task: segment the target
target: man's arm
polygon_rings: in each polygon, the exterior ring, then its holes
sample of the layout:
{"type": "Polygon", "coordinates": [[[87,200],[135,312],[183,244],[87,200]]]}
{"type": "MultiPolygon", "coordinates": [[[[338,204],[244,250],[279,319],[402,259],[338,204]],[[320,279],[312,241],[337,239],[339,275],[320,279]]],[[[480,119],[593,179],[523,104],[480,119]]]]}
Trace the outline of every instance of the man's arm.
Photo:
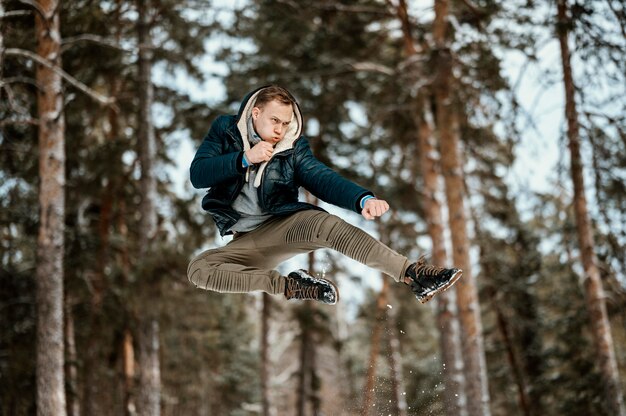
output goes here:
{"type": "Polygon", "coordinates": [[[213,123],[207,135],[198,149],[190,167],[190,177],[192,184],[195,188],[206,188],[214,186],[226,181],[231,180],[241,175],[245,172],[242,163],[243,152],[231,152],[224,154],[224,146],[227,139],[224,126],[227,124],[227,116],[220,116],[213,123]]]}
{"type": "MultiPolygon", "coordinates": [[[[320,199],[326,202],[361,214],[363,209],[361,205],[361,201],[364,197],[369,195],[374,196],[372,192],[346,179],[318,160],[312,153],[310,147],[306,138],[302,138],[297,141],[296,148],[295,173],[298,184],[302,186],[320,199]]],[[[364,204],[370,204],[366,200],[364,204]]]]}

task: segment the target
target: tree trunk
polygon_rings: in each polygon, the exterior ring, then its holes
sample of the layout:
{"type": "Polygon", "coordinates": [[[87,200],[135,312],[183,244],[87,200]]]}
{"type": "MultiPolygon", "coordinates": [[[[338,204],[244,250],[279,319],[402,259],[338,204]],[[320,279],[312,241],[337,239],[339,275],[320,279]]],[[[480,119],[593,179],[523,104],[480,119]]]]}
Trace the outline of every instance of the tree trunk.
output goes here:
{"type": "MultiPolygon", "coordinates": [[[[65,154],[64,143],[65,123],[63,111],[63,97],[61,76],[49,68],[40,64],[36,64],[36,80],[38,87],[37,103],[39,122],[39,165],[40,187],[39,191],[40,219],[37,252],[38,258],[36,274],[37,332],[36,360],[37,408],[38,415],[66,415],[66,400],[64,376],[63,286],[64,230],[65,200],[65,154]]],[[[61,66],[60,46],[61,42],[59,10],[61,5],[56,0],[40,0],[37,5],[38,11],[35,15],[35,27],[37,42],[37,54],[57,67],[61,66]]]]}
{"type": "MultiPolygon", "coordinates": [[[[459,314],[461,334],[461,344],[464,361],[465,389],[467,404],[468,415],[490,415],[487,373],[484,350],[482,324],[480,318],[480,308],[475,279],[471,272],[471,265],[469,255],[469,240],[467,234],[467,227],[464,209],[462,167],[460,163],[458,137],[446,127],[440,130],[441,138],[442,167],[446,185],[446,197],[448,202],[449,218],[453,249],[453,261],[456,266],[463,269],[463,276],[456,285],[457,301],[457,309],[459,314]]],[[[443,100],[439,100],[440,105],[445,105],[443,100]]],[[[438,122],[444,122],[445,117],[438,122]]]]}
{"type": "MultiPolygon", "coordinates": [[[[439,177],[437,165],[435,145],[433,143],[432,115],[428,101],[423,99],[419,101],[418,110],[421,115],[419,119],[418,142],[420,157],[419,162],[424,183],[423,196],[422,194],[426,222],[432,243],[432,259],[434,264],[441,265],[448,264],[444,238],[444,229],[441,205],[437,196],[439,192],[439,177]]],[[[451,290],[439,294],[437,298],[437,323],[440,330],[440,344],[443,367],[442,371],[444,380],[446,398],[444,404],[445,413],[451,415],[463,415],[467,413],[465,406],[466,400],[464,396],[463,361],[460,349],[460,338],[458,318],[454,302],[456,290],[451,290]]]]}
{"type": "Polygon", "coordinates": [[[380,349],[380,338],[386,316],[386,310],[389,286],[388,278],[385,274],[381,275],[383,284],[377,300],[376,317],[370,343],[370,351],[368,368],[366,378],[365,389],[361,415],[368,415],[370,410],[373,406],[375,398],[375,387],[377,360],[380,349]]]}
{"type": "MultiPolygon", "coordinates": [[[[305,416],[308,398],[310,395],[310,378],[311,374],[310,367],[310,362],[312,342],[310,323],[301,321],[300,354],[300,367],[298,375],[297,404],[297,416],[305,416]]],[[[307,302],[301,307],[305,309],[304,315],[310,317],[311,313],[310,309],[311,305],[307,302]]]]}
{"type": "Polygon", "coordinates": [[[310,351],[311,355],[309,360],[310,364],[309,368],[310,372],[309,380],[310,384],[310,393],[309,400],[311,404],[311,416],[319,416],[321,412],[320,381],[317,371],[317,358],[318,350],[315,346],[319,341],[319,337],[313,332],[310,351]]]}
{"type": "Polygon", "coordinates": [[[388,332],[387,340],[388,346],[388,357],[391,374],[392,391],[394,396],[397,416],[407,416],[406,387],[405,389],[404,378],[402,372],[402,357],[400,349],[400,342],[398,338],[395,316],[392,312],[386,311],[387,316],[388,332]]]}
{"type": "Polygon", "coordinates": [[[135,363],[133,341],[133,335],[129,328],[125,328],[123,333],[122,348],[123,369],[124,389],[124,411],[126,416],[132,416],[136,415],[136,410],[134,398],[135,363]]]}
{"type": "Polygon", "coordinates": [[[626,414],[615,355],[613,341],[605,303],[605,296],[594,250],[594,240],[588,212],[584,186],[583,169],[581,157],[578,118],[575,100],[575,87],[572,74],[570,53],[568,43],[569,21],[566,0],[557,0],[558,23],[557,30],[561,51],[565,92],[565,114],[567,121],[567,131],[571,161],[571,172],[574,190],[574,205],[579,247],[585,275],[585,291],[587,306],[591,320],[591,326],[594,340],[597,351],[598,363],[604,386],[605,402],[611,414],[622,416],[626,414]]]}
{"type": "Polygon", "coordinates": [[[458,125],[453,113],[451,90],[452,76],[452,57],[446,33],[448,22],[448,0],[435,0],[435,20],[433,26],[436,65],[438,69],[435,81],[436,118],[440,141],[440,150],[442,157],[442,172],[444,176],[449,215],[449,221],[452,240],[454,265],[463,269],[463,276],[456,285],[458,313],[461,325],[461,342],[464,360],[464,370],[466,385],[467,408],[469,416],[490,415],[488,383],[483,342],[482,324],[480,318],[480,308],[475,279],[471,271],[469,252],[469,240],[467,234],[467,223],[464,202],[463,169],[460,154],[460,145],[458,135],[458,125]]]}
{"type": "MultiPolygon", "coordinates": [[[[156,180],[154,172],[154,163],[156,156],[156,146],[151,111],[154,96],[151,75],[153,59],[153,49],[150,31],[150,0],[137,0],[138,23],[137,29],[139,53],[138,62],[139,108],[138,121],[138,153],[141,169],[140,191],[141,195],[139,234],[139,256],[140,262],[152,256],[154,238],[157,230],[156,199],[156,180]]],[[[139,339],[140,361],[140,371],[139,414],[147,416],[158,416],[160,412],[160,396],[161,388],[159,364],[159,327],[152,306],[148,306],[148,302],[146,298],[140,305],[142,311],[139,325],[141,333],[139,339]]],[[[140,263],[138,267],[142,274],[151,273],[151,268],[146,268],[140,263]]],[[[143,293],[149,293],[151,288],[147,288],[143,293]]],[[[146,281],[151,276],[142,276],[146,281]]]]}
{"type": "MultiPolygon", "coordinates": [[[[0,80],[3,80],[4,56],[4,39],[3,35],[4,31],[5,13],[4,5],[2,1],[0,1],[0,80]]],[[[0,88],[0,100],[5,100],[4,95],[4,88],[0,88]]]]}
{"type": "MultiPolygon", "coordinates": [[[[420,156],[419,164],[424,182],[423,197],[425,214],[428,230],[432,242],[433,264],[443,265],[448,263],[444,239],[444,230],[440,203],[436,196],[439,190],[437,163],[434,158],[435,148],[432,142],[432,117],[428,104],[422,94],[417,100],[418,124],[418,144],[420,156]]],[[[455,291],[447,291],[437,296],[437,322],[440,329],[440,339],[446,400],[444,400],[444,408],[447,414],[462,415],[466,414],[463,378],[463,362],[460,349],[459,338],[459,324],[455,306],[455,291]]],[[[402,25],[405,56],[411,57],[417,54],[412,33],[412,28],[405,0],[399,0],[396,13],[402,25]]]]}
{"type": "MultiPolygon", "coordinates": [[[[134,345],[134,338],[127,318],[125,324],[123,331],[122,350],[123,367],[124,405],[124,411],[126,416],[133,416],[137,414],[135,398],[136,363],[134,345]]],[[[118,232],[121,238],[122,244],[118,259],[117,261],[121,268],[121,279],[123,291],[127,288],[131,271],[131,265],[128,244],[128,228],[127,223],[126,204],[122,198],[119,203],[119,211],[117,220],[118,232]]],[[[122,183],[120,190],[124,187],[122,183]]],[[[130,310],[125,312],[129,314],[130,310]]]]}
{"type": "Polygon", "coordinates": [[[138,0],[138,12],[139,16],[138,31],[139,56],[138,61],[139,105],[138,134],[138,152],[141,168],[141,178],[140,182],[141,204],[140,208],[141,214],[139,227],[140,231],[140,258],[145,258],[144,255],[149,252],[157,229],[156,200],[156,178],[154,172],[154,163],[156,156],[156,145],[151,110],[154,99],[153,85],[151,78],[153,55],[153,49],[150,31],[149,0],[138,0]]]}
{"type": "Polygon", "coordinates": [[[260,368],[262,412],[263,416],[270,416],[269,384],[269,348],[268,344],[269,330],[269,319],[271,312],[271,296],[266,293],[262,293],[263,307],[261,319],[261,363],[260,368]]]}
{"type": "Polygon", "coordinates": [[[76,349],[76,345],[74,325],[74,321],[72,313],[72,307],[70,303],[66,301],[65,310],[65,337],[67,358],[65,363],[66,367],[67,391],[67,412],[68,416],[80,416],[80,404],[78,394],[78,358],[76,349]]]}
{"type": "Polygon", "coordinates": [[[531,414],[530,404],[527,392],[529,390],[527,386],[521,366],[517,358],[512,340],[511,339],[509,325],[499,305],[495,295],[495,289],[491,296],[491,300],[494,310],[496,313],[498,328],[503,340],[507,353],[507,357],[512,371],[513,377],[518,388],[518,394],[519,406],[524,416],[530,416],[531,414]]]}
{"type": "Polygon", "coordinates": [[[159,327],[156,320],[142,320],[140,332],[140,363],[141,367],[140,372],[140,380],[141,390],[139,396],[139,414],[142,416],[160,416],[161,384],[159,354],[159,327]]]}

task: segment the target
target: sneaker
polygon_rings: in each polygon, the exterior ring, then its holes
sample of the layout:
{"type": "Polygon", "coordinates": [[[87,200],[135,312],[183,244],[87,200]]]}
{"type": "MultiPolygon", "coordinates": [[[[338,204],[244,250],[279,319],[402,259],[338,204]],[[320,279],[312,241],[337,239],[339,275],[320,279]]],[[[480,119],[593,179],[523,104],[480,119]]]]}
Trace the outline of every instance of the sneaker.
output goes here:
{"type": "Polygon", "coordinates": [[[290,273],[286,278],[285,295],[287,299],[314,300],[331,305],[336,304],[339,298],[338,290],[335,284],[329,280],[322,278],[316,277],[305,270],[300,269],[290,273]]]}
{"type": "Polygon", "coordinates": [[[462,270],[455,268],[450,269],[431,265],[428,265],[424,259],[420,258],[417,262],[410,265],[407,270],[406,274],[410,281],[408,283],[416,297],[421,303],[425,303],[432,299],[436,294],[445,290],[452,286],[462,275],[462,270]]]}

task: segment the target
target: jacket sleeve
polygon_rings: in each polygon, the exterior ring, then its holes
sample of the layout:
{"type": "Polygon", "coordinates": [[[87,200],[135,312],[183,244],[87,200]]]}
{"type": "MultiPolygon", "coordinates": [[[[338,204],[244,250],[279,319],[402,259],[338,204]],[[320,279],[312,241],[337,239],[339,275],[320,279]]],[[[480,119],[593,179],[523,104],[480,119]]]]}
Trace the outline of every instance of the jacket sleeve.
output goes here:
{"type": "Polygon", "coordinates": [[[234,179],[243,174],[244,170],[242,163],[243,152],[232,152],[224,153],[225,144],[227,139],[225,128],[227,124],[227,116],[220,116],[213,123],[209,131],[196,153],[190,167],[190,178],[192,185],[196,188],[205,188],[212,187],[226,181],[234,179]]]}
{"type": "Polygon", "coordinates": [[[346,179],[330,168],[318,160],[313,154],[305,137],[298,140],[295,155],[296,155],[295,172],[297,182],[314,195],[325,202],[359,213],[361,213],[360,201],[365,195],[375,195],[366,189],[346,179]]]}

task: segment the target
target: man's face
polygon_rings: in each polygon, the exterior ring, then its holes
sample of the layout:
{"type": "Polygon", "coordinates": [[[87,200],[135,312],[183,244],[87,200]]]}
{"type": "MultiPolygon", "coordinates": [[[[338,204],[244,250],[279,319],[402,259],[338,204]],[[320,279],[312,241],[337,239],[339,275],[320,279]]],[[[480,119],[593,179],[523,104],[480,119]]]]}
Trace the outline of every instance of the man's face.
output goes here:
{"type": "Polygon", "coordinates": [[[291,104],[283,104],[275,100],[265,104],[263,108],[254,107],[252,111],[253,122],[256,132],[263,140],[272,144],[276,144],[283,139],[285,135],[293,115],[293,110],[291,104]]]}

